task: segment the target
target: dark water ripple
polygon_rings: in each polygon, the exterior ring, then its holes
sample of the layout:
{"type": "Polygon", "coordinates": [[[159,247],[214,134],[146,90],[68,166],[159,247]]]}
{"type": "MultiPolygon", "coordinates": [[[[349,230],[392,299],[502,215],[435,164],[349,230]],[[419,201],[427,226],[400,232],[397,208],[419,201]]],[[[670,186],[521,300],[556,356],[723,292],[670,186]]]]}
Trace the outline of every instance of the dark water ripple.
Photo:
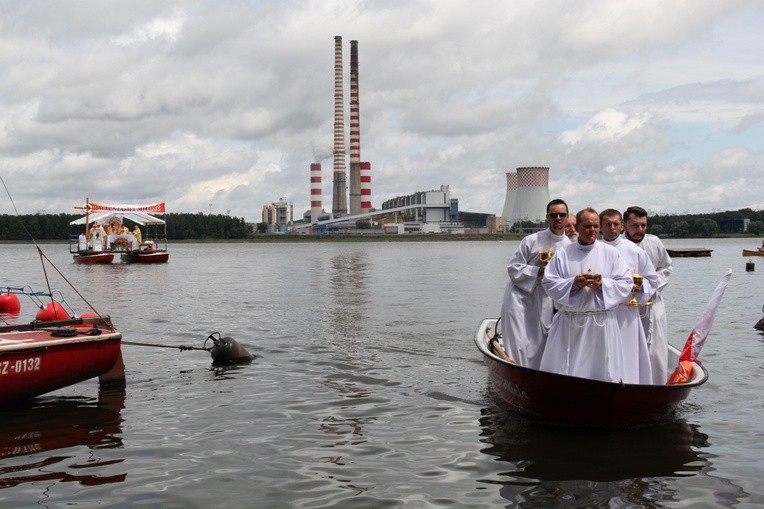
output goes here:
{"type": "MultiPolygon", "coordinates": [[[[60,246],[43,247],[99,310],[111,313],[127,341],[199,346],[213,330],[234,337],[257,357],[249,364],[215,368],[206,352],[124,346],[128,383],[124,391],[102,391],[91,381],[0,412],[0,507],[242,507],[648,507],[756,507],[762,505],[762,351],[764,338],[752,329],[764,303],[761,271],[746,274],[740,252],[746,242],[716,239],[687,245],[715,249],[711,259],[677,259],[668,294],[672,344],[682,344],[727,265],[736,271],[702,358],[712,377],[683,406],[680,418],[670,423],[629,430],[592,430],[544,426],[512,415],[497,403],[471,339],[480,318],[497,315],[506,278],[505,263],[517,243],[330,244],[278,245],[178,245],[168,265],[83,267],[72,265],[60,246]]],[[[5,269],[0,285],[44,287],[30,246],[3,246],[5,269]]]]}

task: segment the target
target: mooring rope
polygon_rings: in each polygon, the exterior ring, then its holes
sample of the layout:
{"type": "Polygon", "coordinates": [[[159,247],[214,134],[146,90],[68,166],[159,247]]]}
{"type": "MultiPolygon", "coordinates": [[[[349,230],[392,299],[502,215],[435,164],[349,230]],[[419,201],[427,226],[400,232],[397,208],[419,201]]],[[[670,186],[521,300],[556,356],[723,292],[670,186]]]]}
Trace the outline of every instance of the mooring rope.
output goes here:
{"type": "Polygon", "coordinates": [[[149,347],[166,348],[179,349],[180,351],[197,350],[201,350],[209,352],[211,348],[200,347],[196,347],[183,345],[176,345],[178,346],[159,344],[138,342],[122,341],[122,345],[141,346],[149,347]]]}

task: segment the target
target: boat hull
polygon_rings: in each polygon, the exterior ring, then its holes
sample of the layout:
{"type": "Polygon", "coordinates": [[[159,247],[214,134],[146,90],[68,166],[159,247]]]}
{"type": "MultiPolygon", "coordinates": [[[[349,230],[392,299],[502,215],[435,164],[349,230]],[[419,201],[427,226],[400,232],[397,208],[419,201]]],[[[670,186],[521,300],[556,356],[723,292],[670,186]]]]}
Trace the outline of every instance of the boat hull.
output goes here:
{"type": "Polygon", "coordinates": [[[674,258],[679,257],[710,257],[713,250],[704,248],[682,248],[668,249],[667,247],[667,251],[670,257],[674,258]]]}
{"type": "Polygon", "coordinates": [[[24,326],[14,329],[13,326],[4,327],[0,331],[0,406],[34,397],[108,373],[115,366],[121,355],[121,334],[116,331],[101,329],[99,335],[91,335],[93,326],[82,321],[73,320],[57,322],[54,326],[39,328],[24,326]],[[57,336],[59,332],[64,330],[68,332],[75,331],[74,335],[65,337],[57,336]]]}
{"type": "MultiPolygon", "coordinates": [[[[671,419],[674,415],[678,406],[690,393],[691,389],[705,382],[708,375],[702,366],[695,364],[694,377],[689,383],[678,385],[644,385],[613,383],[558,374],[527,368],[502,360],[488,349],[488,337],[496,323],[495,319],[483,320],[476,334],[475,341],[488,368],[490,381],[500,397],[513,408],[525,414],[547,420],[573,424],[617,426],[641,424],[671,419]]],[[[673,348],[669,358],[678,359],[678,352],[673,348]]]]}
{"type": "Polygon", "coordinates": [[[75,264],[111,264],[114,258],[114,254],[110,252],[82,252],[74,254],[73,259],[75,264]]]}
{"type": "Polygon", "coordinates": [[[745,256],[764,256],[764,251],[752,250],[748,250],[744,249],[742,253],[744,257],[745,256]]]}
{"type": "Polygon", "coordinates": [[[121,254],[121,262],[126,263],[153,264],[158,263],[167,263],[169,259],[169,253],[166,251],[154,251],[150,252],[144,251],[128,251],[121,254]]]}

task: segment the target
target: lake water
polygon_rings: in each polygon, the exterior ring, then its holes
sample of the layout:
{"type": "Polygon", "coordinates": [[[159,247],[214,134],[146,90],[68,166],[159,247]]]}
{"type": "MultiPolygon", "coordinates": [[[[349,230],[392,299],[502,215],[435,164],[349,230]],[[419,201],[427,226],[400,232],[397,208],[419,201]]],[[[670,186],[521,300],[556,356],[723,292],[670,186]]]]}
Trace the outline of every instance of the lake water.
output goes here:
{"type": "MultiPolygon", "coordinates": [[[[752,327],[761,316],[764,302],[764,259],[754,260],[756,270],[746,273],[742,249],[760,244],[758,240],[716,239],[666,242],[668,246],[713,248],[711,258],[677,258],[666,296],[672,344],[681,347],[727,266],[734,274],[701,357],[711,379],[692,393],[675,422],[636,429],[603,431],[542,425],[507,413],[490,390],[487,371],[472,340],[480,319],[498,315],[506,279],[505,264],[518,242],[234,244],[182,244],[172,246],[168,265],[74,266],[64,245],[42,245],[43,250],[99,312],[111,314],[125,341],[200,347],[211,331],[233,337],[258,357],[250,364],[216,369],[207,352],[125,345],[126,389],[101,392],[93,380],[0,412],[0,507],[92,508],[399,507],[520,507],[524,508],[709,507],[751,508],[764,506],[763,336],[752,327]]],[[[0,285],[45,288],[37,252],[31,245],[3,245],[0,285]]],[[[88,311],[49,268],[48,275],[78,313],[88,311]]],[[[24,299],[22,321],[30,321],[36,309],[24,299]]]]}

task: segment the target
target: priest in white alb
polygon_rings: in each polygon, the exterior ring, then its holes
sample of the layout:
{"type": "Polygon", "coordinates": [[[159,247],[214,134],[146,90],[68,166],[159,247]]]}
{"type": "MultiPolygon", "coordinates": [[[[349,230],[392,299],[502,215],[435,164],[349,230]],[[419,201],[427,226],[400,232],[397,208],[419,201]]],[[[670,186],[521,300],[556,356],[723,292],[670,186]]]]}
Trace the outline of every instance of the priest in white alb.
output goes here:
{"type": "Polygon", "coordinates": [[[576,218],[578,237],[577,241],[559,250],[546,268],[542,283],[546,292],[553,301],[558,311],[554,316],[540,366],[542,370],[579,377],[615,382],[622,381],[626,373],[621,334],[615,310],[629,295],[633,284],[631,270],[615,248],[597,240],[600,229],[600,218],[594,209],[587,208],[578,212],[576,218]]]}
{"type": "Polygon", "coordinates": [[[554,199],[547,204],[546,212],[547,229],[527,236],[522,239],[518,248],[511,257],[507,266],[509,280],[506,286],[501,313],[501,324],[503,347],[514,363],[538,370],[552,319],[553,311],[552,302],[541,287],[541,280],[548,260],[541,260],[545,256],[552,256],[563,246],[571,243],[564,233],[564,227],[568,212],[567,204],[562,199],[554,199]]]}
{"type": "Polygon", "coordinates": [[[622,236],[624,226],[620,211],[613,209],[606,209],[600,213],[600,220],[603,242],[616,248],[632,272],[632,276],[637,273],[641,278],[641,285],[633,287],[632,293],[616,310],[622,337],[625,365],[624,382],[635,384],[653,384],[653,377],[647,339],[641,317],[650,313],[650,299],[658,285],[658,276],[647,252],[622,236]]]}

